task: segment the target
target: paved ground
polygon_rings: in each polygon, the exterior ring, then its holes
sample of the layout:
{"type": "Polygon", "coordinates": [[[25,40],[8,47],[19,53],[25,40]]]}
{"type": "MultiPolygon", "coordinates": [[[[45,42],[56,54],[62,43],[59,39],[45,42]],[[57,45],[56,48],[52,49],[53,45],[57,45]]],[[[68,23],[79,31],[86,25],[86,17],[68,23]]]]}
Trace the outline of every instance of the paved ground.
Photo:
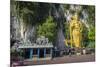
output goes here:
{"type": "Polygon", "coordinates": [[[82,55],[78,56],[74,55],[73,56],[69,56],[57,57],[51,60],[47,60],[37,61],[28,61],[23,63],[23,65],[26,65],[24,66],[29,65],[37,65],[50,64],[57,64],[66,63],[70,63],[83,62],[91,62],[95,61],[95,55],[82,55]]]}

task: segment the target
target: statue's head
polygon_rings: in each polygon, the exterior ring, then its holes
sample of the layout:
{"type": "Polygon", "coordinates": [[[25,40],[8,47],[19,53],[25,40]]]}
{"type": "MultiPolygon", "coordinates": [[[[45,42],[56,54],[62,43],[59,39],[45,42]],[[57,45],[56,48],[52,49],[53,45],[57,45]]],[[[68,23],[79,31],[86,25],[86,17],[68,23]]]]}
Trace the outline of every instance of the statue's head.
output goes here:
{"type": "Polygon", "coordinates": [[[78,15],[79,14],[75,13],[74,18],[76,20],[78,20],[78,15]]]}
{"type": "Polygon", "coordinates": [[[78,13],[75,13],[74,16],[73,20],[74,18],[74,20],[78,20],[78,13]]]}
{"type": "MultiPolygon", "coordinates": [[[[73,17],[72,15],[72,20],[77,21],[78,21],[78,13],[75,13],[73,17]]],[[[78,22],[73,22],[76,23],[78,22]]]]}

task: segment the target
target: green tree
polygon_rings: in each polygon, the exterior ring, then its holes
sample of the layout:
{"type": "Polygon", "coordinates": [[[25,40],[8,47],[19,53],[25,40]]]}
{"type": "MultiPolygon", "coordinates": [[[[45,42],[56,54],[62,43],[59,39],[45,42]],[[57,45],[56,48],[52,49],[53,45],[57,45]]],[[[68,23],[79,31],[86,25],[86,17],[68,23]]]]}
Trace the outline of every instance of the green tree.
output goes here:
{"type": "Polygon", "coordinates": [[[54,41],[56,33],[56,23],[54,22],[52,17],[50,16],[49,16],[44,23],[40,24],[39,25],[37,29],[37,35],[38,37],[43,36],[47,37],[50,41],[54,41]]]}
{"type": "Polygon", "coordinates": [[[95,39],[95,27],[92,27],[88,33],[88,37],[89,39],[94,41],[95,39]]]}

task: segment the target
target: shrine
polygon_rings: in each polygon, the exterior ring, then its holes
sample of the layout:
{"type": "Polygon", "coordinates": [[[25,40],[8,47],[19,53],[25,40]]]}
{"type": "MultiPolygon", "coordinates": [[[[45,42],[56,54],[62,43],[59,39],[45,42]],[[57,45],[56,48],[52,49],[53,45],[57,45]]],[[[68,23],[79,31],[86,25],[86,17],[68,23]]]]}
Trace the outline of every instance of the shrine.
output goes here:
{"type": "Polygon", "coordinates": [[[46,38],[43,36],[39,37],[41,38],[37,38],[36,43],[30,43],[29,41],[24,43],[21,43],[18,48],[24,50],[24,54],[25,54],[24,58],[28,59],[37,60],[44,60],[48,59],[48,60],[52,59],[52,50],[53,46],[52,43],[48,43],[48,38],[46,38]]]}

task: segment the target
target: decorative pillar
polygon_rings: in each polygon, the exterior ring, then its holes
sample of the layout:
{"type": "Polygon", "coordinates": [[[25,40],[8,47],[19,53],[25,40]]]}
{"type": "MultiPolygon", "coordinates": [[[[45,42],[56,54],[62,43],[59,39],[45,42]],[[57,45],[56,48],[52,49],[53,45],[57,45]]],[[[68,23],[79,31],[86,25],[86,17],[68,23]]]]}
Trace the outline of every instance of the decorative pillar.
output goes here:
{"type": "Polygon", "coordinates": [[[38,59],[40,54],[40,49],[38,47],[38,53],[37,51],[38,55],[38,59]]]}
{"type": "Polygon", "coordinates": [[[52,53],[53,51],[51,47],[50,51],[51,59],[52,57],[52,53]]]}
{"type": "Polygon", "coordinates": [[[32,59],[33,53],[33,49],[31,47],[30,49],[30,59],[32,59]]]}
{"type": "Polygon", "coordinates": [[[44,59],[46,56],[46,48],[44,48],[44,59]]]}
{"type": "MultiPolygon", "coordinates": [[[[46,58],[46,48],[44,48],[44,59],[46,58]]],[[[45,60],[44,61],[44,65],[46,63],[45,60]]]]}

